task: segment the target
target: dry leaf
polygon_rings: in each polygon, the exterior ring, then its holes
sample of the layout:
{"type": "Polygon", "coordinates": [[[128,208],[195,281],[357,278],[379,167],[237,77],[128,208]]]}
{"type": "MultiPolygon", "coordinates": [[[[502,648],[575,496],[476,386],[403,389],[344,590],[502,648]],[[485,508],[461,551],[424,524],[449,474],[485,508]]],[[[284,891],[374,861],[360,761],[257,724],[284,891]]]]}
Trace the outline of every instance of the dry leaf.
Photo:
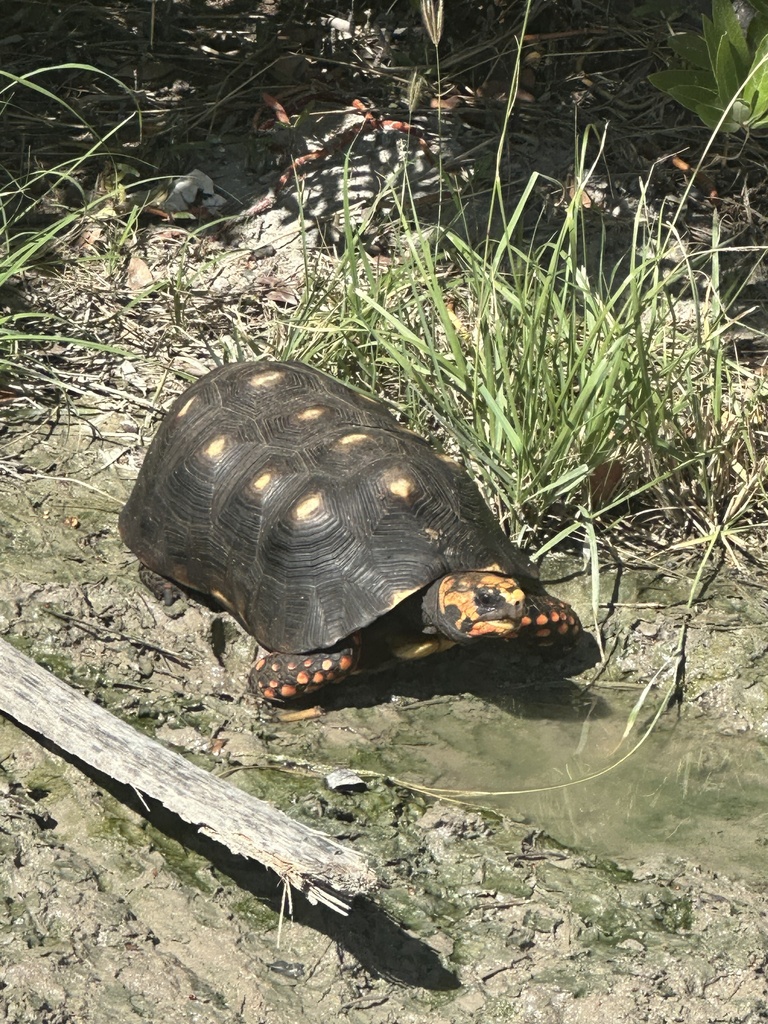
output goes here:
{"type": "Polygon", "coordinates": [[[126,274],[126,286],[131,291],[139,291],[149,286],[154,283],[154,277],[147,263],[141,257],[133,256],[129,262],[126,274]]]}

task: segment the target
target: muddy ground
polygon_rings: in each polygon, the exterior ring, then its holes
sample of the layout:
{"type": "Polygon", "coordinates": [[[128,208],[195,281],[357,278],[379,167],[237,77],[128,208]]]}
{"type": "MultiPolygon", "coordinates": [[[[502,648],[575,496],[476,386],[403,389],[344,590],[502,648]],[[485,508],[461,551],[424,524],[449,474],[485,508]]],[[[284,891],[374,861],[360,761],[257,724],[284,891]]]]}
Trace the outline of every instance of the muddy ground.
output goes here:
{"type": "MultiPolygon", "coordinates": [[[[191,235],[156,211],[118,248],[126,212],[94,219],[64,240],[92,269],[69,263],[13,281],[1,301],[42,316],[43,329],[117,347],[123,354],[88,354],[58,341],[29,356],[38,378],[14,394],[0,421],[0,634],[101,705],[207,768],[366,855],[381,883],[344,918],[297,896],[287,909],[278,877],[228,854],[137,794],[89,772],[6,719],[0,719],[0,1018],[16,1024],[126,1024],[139,1021],[293,1024],[297,1021],[580,1024],[594,1021],[705,1024],[768,1021],[768,895],[763,868],[768,822],[761,806],[768,724],[766,576],[748,550],[694,581],[691,563],[660,546],[602,568],[599,607],[592,612],[591,580],[576,556],[545,561],[543,577],[581,612],[589,635],[561,662],[514,656],[502,645],[451,653],[356,682],[324,695],[325,717],[286,724],[244,692],[253,644],[227,616],[190,600],[166,610],[144,590],[115,525],[159,413],[187,378],[238,354],[274,336],[264,326],[302,293],[303,239],[332,267],[341,180],[350,173],[363,220],[382,181],[402,163],[419,202],[435,199],[434,166],[418,146],[403,157],[404,133],[389,126],[355,138],[356,164],[333,141],[364,117],[350,102],[364,95],[383,113],[406,118],[410,65],[424,57],[423,32],[409,4],[378,20],[360,45],[319,19],[291,17],[292,4],[169,4],[155,26],[135,5],[24,3],[7,15],[18,73],[61,60],[104,68],[122,88],[82,82],[76,69],[46,78],[94,121],[111,126],[140,102],[145,135],[141,151],[129,121],[121,159],[170,181],[200,166],[238,216],[229,235],[191,235]],[[524,796],[434,799],[407,785],[504,791],[568,784],[610,767],[631,751],[669,695],[674,697],[648,741],[614,772],[613,802],[580,803],[581,785],[558,820],[524,796]],[[304,224],[294,190],[275,197],[276,180],[297,158],[327,143],[332,151],[303,181],[304,224]],[[323,776],[338,765],[372,773],[358,792],[332,791],[323,776]],[[648,682],[656,680],[627,740],[621,737],[633,705],[648,682]],[[287,135],[261,90],[283,101],[293,123],[287,135]],[[634,841],[618,839],[618,821],[641,811],[634,841]],[[674,842],[694,821],[704,824],[687,844],[674,842]],[[663,802],[671,780],[682,795],[677,804],[663,802]],[[263,213],[239,216],[269,196],[263,213]]],[[[644,76],[657,65],[632,35],[573,37],[564,3],[541,28],[566,31],[537,65],[501,167],[513,205],[534,170],[539,172],[543,220],[555,224],[572,179],[574,145],[592,125],[589,192],[594,230],[617,260],[629,252],[639,195],[656,214],[687,185],[665,154],[705,145],[689,124],[663,123],[644,76]]],[[[438,118],[425,83],[414,121],[431,146],[490,188],[516,48],[507,4],[485,4],[483,47],[448,65],[450,105],[438,118]]],[[[741,325],[751,343],[765,338],[764,277],[742,266],[765,204],[765,156],[754,139],[714,171],[724,206],[721,227],[740,241],[723,265],[751,281],[741,299],[757,303],[758,324],[741,325]]],[[[78,149],[47,108],[19,128],[25,144],[58,159],[78,149]]],[[[694,242],[713,221],[709,195],[694,188],[685,198],[694,242]]],[[[446,27],[449,51],[478,27],[469,17],[446,27]]],[[[99,195],[90,166],[77,187],[99,195]]],[[[472,234],[471,194],[461,212],[472,234]]]]}
{"type": "MultiPolygon", "coordinates": [[[[128,417],[112,411],[97,422],[66,416],[5,431],[5,454],[16,469],[1,487],[4,560],[0,602],[1,634],[110,710],[215,771],[367,855],[382,884],[372,898],[356,900],[348,919],[296,897],[280,928],[282,888],[276,875],[237,859],[130,791],[84,770],[4,719],[0,733],[4,805],[0,883],[3,899],[0,1007],[9,1022],[61,1022],[158,1020],[215,1022],[374,1021],[494,1021],[738,1022],[767,1020],[768,893],[758,870],[739,880],[663,849],[617,860],[583,849],[568,849],[531,817],[521,823],[498,811],[429,799],[387,779],[441,786],[494,774],[482,737],[502,725],[513,739],[534,727],[555,731],[559,720],[606,716],[661,669],[659,693],[673,680],[681,626],[686,619],[686,700],[665,713],[659,728],[691,729],[706,719],[708,742],[767,736],[765,582],[727,568],[716,574],[688,617],[685,609],[690,581],[670,568],[605,569],[600,624],[609,658],[599,667],[594,632],[563,662],[515,660],[504,646],[443,655],[337,689],[327,695],[325,718],[284,724],[243,692],[252,643],[228,618],[191,601],[167,610],[145,592],[116,531],[116,516],[141,459],[128,417]],[[378,771],[362,792],[333,792],[322,781],[326,768],[340,766],[378,771]],[[445,738],[446,719],[469,739],[462,769],[445,738]],[[318,769],[281,771],[285,760],[318,769]]],[[[554,559],[543,572],[589,618],[589,583],[577,564],[554,559]]],[[[744,862],[768,843],[765,815],[744,823],[744,862]]],[[[500,765],[495,789],[514,789],[516,781],[500,765]]],[[[658,703],[639,716],[646,726],[658,703]]]]}

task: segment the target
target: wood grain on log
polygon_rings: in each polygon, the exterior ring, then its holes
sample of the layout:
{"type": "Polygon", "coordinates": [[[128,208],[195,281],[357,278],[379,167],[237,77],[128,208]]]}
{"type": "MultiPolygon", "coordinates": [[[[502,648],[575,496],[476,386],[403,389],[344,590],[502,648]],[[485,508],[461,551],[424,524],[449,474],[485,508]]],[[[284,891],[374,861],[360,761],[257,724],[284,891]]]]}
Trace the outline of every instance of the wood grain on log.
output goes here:
{"type": "Polygon", "coordinates": [[[161,802],[165,807],[235,853],[261,862],[314,903],[321,902],[343,914],[349,909],[345,898],[374,889],[376,879],[363,857],[317,831],[296,822],[277,809],[201,769],[111,714],[0,639],[0,712],[99,771],[161,802]]]}

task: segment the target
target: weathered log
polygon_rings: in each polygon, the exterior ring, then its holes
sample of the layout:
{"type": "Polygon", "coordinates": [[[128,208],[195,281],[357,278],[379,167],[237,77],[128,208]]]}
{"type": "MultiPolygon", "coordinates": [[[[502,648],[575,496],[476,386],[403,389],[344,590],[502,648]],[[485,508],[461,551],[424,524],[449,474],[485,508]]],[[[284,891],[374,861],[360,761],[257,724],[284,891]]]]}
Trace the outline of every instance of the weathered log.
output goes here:
{"type": "Polygon", "coordinates": [[[303,893],[313,903],[321,902],[344,915],[349,908],[344,898],[374,889],[376,879],[363,857],[317,831],[296,822],[277,809],[201,769],[111,714],[0,639],[0,712],[99,771],[161,802],[165,807],[236,854],[255,859],[273,870],[287,883],[303,893]]]}

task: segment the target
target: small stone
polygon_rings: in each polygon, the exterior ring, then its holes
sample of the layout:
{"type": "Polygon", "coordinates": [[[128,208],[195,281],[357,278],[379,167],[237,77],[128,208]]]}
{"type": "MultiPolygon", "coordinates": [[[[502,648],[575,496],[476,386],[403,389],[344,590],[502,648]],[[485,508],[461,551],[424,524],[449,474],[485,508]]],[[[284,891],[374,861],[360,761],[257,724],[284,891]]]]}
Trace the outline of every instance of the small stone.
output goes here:
{"type": "Polygon", "coordinates": [[[617,944],[617,948],[631,952],[642,952],[646,949],[643,943],[636,939],[628,938],[617,944]]]}
{"type": "Polygon", "coordinates": [[[145,655],[141,655],[137,660],[137,665],[139,673],[142,678],[150,678],[154,672],[154,663],[152,659],[145,655]]]}
{"type": "Polygon", "coordinates": [[[328,788],[335,791],[348,792],[361,792],[367,789],[366,783],[356,774],[352,770],[342,768],[333,771],[325,777],[325,782],[328,788]]]}

